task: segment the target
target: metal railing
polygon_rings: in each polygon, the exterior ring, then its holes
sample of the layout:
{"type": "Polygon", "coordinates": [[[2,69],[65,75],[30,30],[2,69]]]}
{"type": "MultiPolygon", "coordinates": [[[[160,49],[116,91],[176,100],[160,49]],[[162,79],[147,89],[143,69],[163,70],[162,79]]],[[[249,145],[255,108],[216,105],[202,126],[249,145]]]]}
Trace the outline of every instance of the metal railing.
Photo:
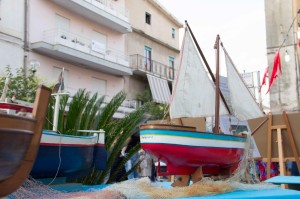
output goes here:
{"type": "Polygon", "coordinates": [[[105,11],[108,13],[109,13],[116,16],[125,21],[129,22],[129,14],[128,10],[124,7],[122,7],[113,2],[114,1],[108,0],[83,0],[91,4],[96,7],[105,11]]]}
{"type": "Polygon", "coordinates": [[[50,29],[52,30],[47,30],[43,32],[43,41],[54,45],[59,44],[88,54],[114,62],[127,66],[129,66],[128,57],[125,53],[115,49],[107,47],[99,42],[85,38],[79,35],[60,29],[50,29]]]}
{"type": "Polygon", "coordinates": [[[171,67],[156,61],[152,60],[141,55],[136,54],[134,55],[130,55],[129,59],[129,63],[130,67],[136,70],[145,71],[143,72],[148,73],[170,80],[174,80],[174,78],[175,70],[171,67]]]}

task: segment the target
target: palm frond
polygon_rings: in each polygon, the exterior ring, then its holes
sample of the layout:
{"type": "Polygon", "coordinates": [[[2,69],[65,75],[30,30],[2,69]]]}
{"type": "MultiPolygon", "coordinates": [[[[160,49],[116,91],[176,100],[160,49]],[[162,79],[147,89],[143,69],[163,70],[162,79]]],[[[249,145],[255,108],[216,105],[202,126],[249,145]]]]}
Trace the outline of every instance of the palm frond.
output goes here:
{"type": "Polygon", "coordinates": [[[126,97],[126,93],[123,91],[121,91],[113,97],[109,103],[105,106],[99,115],[98,122],[99,120],[98,128],[96,129],[104,129],[105,125],[110,122],[113,117],[114,113],[117,111],[120,106],[124,101],[126,97]]]}
{"type": "MultiPolygon", "coordinates": [[[[69,98],[69,96],[65,95],[66,96],[61,96],[60,99],[59,116],[58,124],[58,128],[56,129],[58,129],[60,133],[64,134],[66,131],[66,124],[65,120],[66,122],[65,112],[69,98]]],[[[55,104],[55,101],[54,102],[55,104]]]]}
{"type": "MultiPolygon", "coordinates": [[[[135,145],[127,154],[122,161],[118,166],[116,169],[116,171],[112,172],[112,174],[109,179],[108,182],[109,183],[114,182],[114,178],[115,180],[117,173],[118,175],[118,171],[119,173],[125,165],[128,160],[141,149],[140,144],[141,143],[139,143],[135,145]]],[[[138,167],[139,163],[135,165],[121,177],[121,180],[125,180],[128,175],[132,172],[138,167]]]]}
{"type": "Polygon", "coordinates": [[[69,106],[68,116],[66,119],[66,134],[78,135],[77,134],[77,130],[79,129],[83,111],[86,106],[86,105],[88,102],[89,96],[89,92],[86,92],[85,89],[80,89],[74,96],[69,106]]]}
{"type": "MultiPolygon", "coordinates": [[[[138,126],[144,119],[143,115],[147,112],[149,108],[149,104],[148,103],[143,106],[137,109],[129,114],[124,118],[120,119],[120,120],[109,123],[105,129],[105,138],[106,138],[105,142],[106,148],[108,152],[108,157],[106,165],[106,168],[102,171],[93,170],[93,174],[92,174],[83,181],[91,184],[101,184],[104,180],[106,176],[110,175],[110,180],[114,179],[117,174],[118,170],[111,171],[112,167],[117,160],[118,157],[128,138],[134,133],[138,126]]],[[[127,160],[133,156],[134,151],[126,155],[127,160]]],[[[124,166],[126,161],[125,160],[117,167],[121,169],[124,166]]]]}
{"type": "MultiPolygon", "coordinates": [[[[91,110],[92,110],[97,99],[98,94],[97,93],[93,95],[88,101],[88,102],[85,107],[82,114],[82,118],[84,118],[84,120],[80,120],[80,127],[78,128],[83,129],[88,129],[88,124],[92,123],[91,122],[90,120],[92,119],[91,116],[91,110]]],[[[79,135],[83,134],[84,133],[80,133],[79,135]]]]}

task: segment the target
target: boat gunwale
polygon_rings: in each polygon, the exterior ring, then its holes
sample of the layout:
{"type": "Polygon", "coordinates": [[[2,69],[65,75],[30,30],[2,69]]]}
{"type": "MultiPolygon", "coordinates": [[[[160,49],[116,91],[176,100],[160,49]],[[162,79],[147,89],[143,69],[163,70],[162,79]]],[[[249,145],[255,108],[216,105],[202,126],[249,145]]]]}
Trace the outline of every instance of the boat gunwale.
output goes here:
{"type": "Polygon", "coordinates": [[[22,120],[31,122],[35,122],[36,120],[35,118],[27,117],[23,117],[21,116],[8,114],[4,113],[0,113],[0,117],[3,117],[15,120],[22,120]]]}

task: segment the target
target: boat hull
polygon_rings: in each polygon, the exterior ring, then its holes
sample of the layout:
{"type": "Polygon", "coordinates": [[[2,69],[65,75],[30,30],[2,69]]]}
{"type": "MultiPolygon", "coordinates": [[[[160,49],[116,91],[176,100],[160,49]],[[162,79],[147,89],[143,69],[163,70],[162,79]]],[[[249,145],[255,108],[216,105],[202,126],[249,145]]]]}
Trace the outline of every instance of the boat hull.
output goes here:
{"type": "MultiPolygon", "coordinates": [[[[42,132],[42,129],[44,122],[50,97],[51,91],[50,89],[43,86],[38,86],[33,110],[30,117],[22,117],[14,115],[4,114],[0,113],[0,188],[0,198],[1,198],[17,190],[28,177],[34,163],[37,154],[42,132]]],[[[1,103],[0,105],[0,111],[1,109],[1,103]]]]}
{"type": "Polygon", "coordinates": [[[84,176],[88,174],[95,164],[96,169],[104,169],[106,164],[106,157],[107,159],[106,151],[104,147],[104,143],[98,143],[98,136],[77,136],[58,134],[52,131],[44,130],[43,132],[39,150],[35,163],[31,172],[31,176],[35,178],[42,178],[65,177],[69,180],[76,179],[84,176]]]}
{"type": "Polygon", "coordinates": [[[32,131],[16,129],[0,128],[0,181],[4,180],[13,175],[16,171],[20,165],[24,156],[26,155],[26,151],[27,151],[29,147],[33,136],[33,132],[32,131]]]}
{"type": "Polygon", "coordinates": [[[183,128],[182,126],[168,125],[142,125],[140,129],[141,147],[147,152],[157,157],[161,161],[167,164],[167,171],[160,175],[189,175],[195,172],[197,168],[202,167],[203,173],[212,175],[220,173],[222,169],[229,169],[234,170],[240,161],[244,151],[246,141],[245,137],[221,134],[215,134],[203,132],[197,132],[192,128],[183,128]]]}

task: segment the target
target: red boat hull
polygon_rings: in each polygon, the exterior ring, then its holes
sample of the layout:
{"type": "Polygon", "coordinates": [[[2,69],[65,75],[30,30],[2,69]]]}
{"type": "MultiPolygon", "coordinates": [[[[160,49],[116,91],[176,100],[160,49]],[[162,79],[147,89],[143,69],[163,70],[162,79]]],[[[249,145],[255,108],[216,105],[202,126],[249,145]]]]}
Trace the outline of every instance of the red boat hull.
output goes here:
{"type": "Polygon", "coordinates": [[[244,150],[238,149],[232,149],[206,148],[195,148],[184,146],[180,146],[164,144],[143,144],[142,148],[147,152],[157,157],[161,161],[165,162],[167,165],[167,172],[163,175],[189,175],[195,172],[195,170],[201,166],[203,170],[203,174],[211,174],[209,175],[218,174],[223,169],[227,169],[228,167],[232,167],[232,172],[236,168],[240,160],[240,158],[243,154],[244,150]]]}

